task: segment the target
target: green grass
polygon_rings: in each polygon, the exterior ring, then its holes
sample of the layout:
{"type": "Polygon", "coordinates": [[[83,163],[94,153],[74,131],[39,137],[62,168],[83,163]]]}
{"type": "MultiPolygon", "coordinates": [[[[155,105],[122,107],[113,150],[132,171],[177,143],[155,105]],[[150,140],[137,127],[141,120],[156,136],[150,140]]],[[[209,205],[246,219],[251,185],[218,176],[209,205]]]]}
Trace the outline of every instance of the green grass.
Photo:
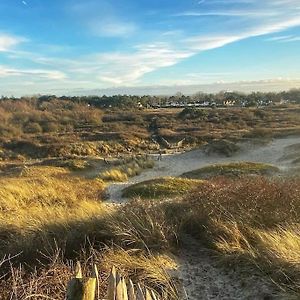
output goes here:
{"type": "Polygon", "coordinates": [[[183,179],[185,178],[164,177],[166,178],[161,178],[150,180],[135,184],[131,186],[124,189],[121,195],[126,198],[131,198],[138,197],[146,199],[153,199],[165,197],[170,197],[179,196],[185,194],[196,187],[203,182],[199,180],[183,179]]]}
{"type": "Polygon", "coordinates": [[[253,175],[269,175],[279,171],[277,167],[269,164],[249,162],[232,162],[234,163],[219,164],[211,165],[189,172],[182,174],[182,177],[186,178],[197,179],[209,178],[217,176],[230,176],[253,175]]]}

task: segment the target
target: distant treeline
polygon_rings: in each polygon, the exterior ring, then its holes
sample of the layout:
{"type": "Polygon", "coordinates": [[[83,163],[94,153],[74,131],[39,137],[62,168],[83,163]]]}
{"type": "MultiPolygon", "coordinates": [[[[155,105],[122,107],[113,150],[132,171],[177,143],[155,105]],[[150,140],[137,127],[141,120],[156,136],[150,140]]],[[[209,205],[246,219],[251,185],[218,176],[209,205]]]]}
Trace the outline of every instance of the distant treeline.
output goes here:
{"type": "Polygon", "coordinates": [[[47,95],[28,97],[17,98],[9,97],[1,97],[0,101],[9,100],[18,100],[27,99],[36,100],[39,102],[49,102],[55,100],[61,100],[90,105],[99,108],[107,108],[111,107],[124,108],[151,107],[158,107],[182,105],[193,103],[203,104],[203,106],[218,105],[216,106],[228,105],[243,106],[247,107],[256,106],[263,106],[272,104],[287,103],[300,104],[300,89],[290,89],[292,90],[275,93],[277,92],[253,92],[249,94],[238,92],[233,92],[205,93],[199,92],[192,95],[186,95],[179,93],[172,96],[152,96],[148,95],[140,96],[131,95],[95,96],[63,96],[59,97],[54,95],[47,95]]]}

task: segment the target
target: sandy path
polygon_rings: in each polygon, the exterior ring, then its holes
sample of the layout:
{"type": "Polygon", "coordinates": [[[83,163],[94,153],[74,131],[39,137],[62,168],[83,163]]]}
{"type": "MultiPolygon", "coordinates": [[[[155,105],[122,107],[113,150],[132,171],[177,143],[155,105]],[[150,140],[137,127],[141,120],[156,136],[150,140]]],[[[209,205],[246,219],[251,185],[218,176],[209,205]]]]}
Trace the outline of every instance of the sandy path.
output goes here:
{"type": "Polygon", "coordinates": [[[265,278],[254,269],[248,268],[244,269],[237,264],[235,264],[229,268],[220,264],[216,256],[213,255],[212,251],[204,248],[196,241],[192,237],[186,236],[183,241],[179,261],[180,265],[179,272],[179,278],[184,288],[181,299],[186,300],[208,300],[212,299],[217,300],[263,300],[280,299],[279,292],[271,281],[265,278]]]}
{"type": "MultiPolygon", "coordinates": [[[[126,187],[143,181],[166,176],[178,176],[185,172],[188,172],[202,167],[211,164],[230,162],[245,161],[268,163],[273,164],[284,170],[289,167],[288,162],[279,160],[285,152],[285,148],[294,144],[300,143],[300,136],[292,136],[285,138],[275,139],[267,145],[261,146],[255,146],[250,143],[241,144],[242,151],[231,157],[227,157],[216,155],[209,156],[200,149],[178,154],[168,155],[164,155],[161,161],[156,161],[155,167],[142,173],[138,176],[131,178],[128,182],[111,184],[107,189],[108,201],[120,203],[127,200],[121,197],[122,190],[126,187]]],[[[155,155],[153,159],[157,159],[155,155]]]]}
{"type": "MultiPolygon", "coordinates": [[[[178,257],[179,269],[177,276],[182,283],[183,291],[181,299],[186,300],[256,300],[263,300],[286,299],[286,297],[279,296],[277,288],[269,279],[264,277],[255,269],[248,268],[244,269],[236,263],[230,267],[222,266],[214,255],[211,250],[203,248],[197,241],[187,235],[183,240],[183,243],[178,257]]],[[[121,193],[123,188],[132,184],[164,176],[178,176],[185,172],[191,171],[206,165],[226,162],[247,161],[269,163],[277,166],[284,171],[292,167],[289,161],[283,161],[281,158],[285,153],[288,146],[300,143],[300,137],[291,136],[286,138],[275,139],[267,145],[261,146],[256,146],[250,143],[245,143],[240,145],[242,150],[234,156],[229,158],[217,155],[213,155],[209,156],[201,150],[195,150],[179,154],[163,156],[162,161],[156,161],[155,167],[131,179],[126,184],[112,184],[108,188],[109,201],[121,203],[127,200],[122,198],[121,193]]]]}

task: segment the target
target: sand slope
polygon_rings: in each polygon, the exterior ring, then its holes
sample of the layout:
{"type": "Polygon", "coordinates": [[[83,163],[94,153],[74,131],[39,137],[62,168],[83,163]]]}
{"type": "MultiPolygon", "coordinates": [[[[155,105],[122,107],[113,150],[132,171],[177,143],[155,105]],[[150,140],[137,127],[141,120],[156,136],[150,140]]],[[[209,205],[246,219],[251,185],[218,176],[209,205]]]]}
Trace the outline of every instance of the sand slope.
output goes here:
{"type": "Polygon", "coordinates": [[[107,189],[108,201],[120,203],[127,200],[121,198],[121,193],[124,188],[133,184],[152,179],[165,176],[178,176],[182,174],[202,167],[211,164],[230,162],[246,161],[268,163],[273,164],[282,170],[286,170],[292,167],[289,162],[281,160],[282,156],[286,153],[288,147],[295,144],[300,143],[300,136],[293,136],[285,138],[275,139],[268,144],[263,146],[257,146],[250,142],[240,144],[242,150],[238,153],[231,157],[226,157],[219,155],[208,155],[201,149],[191,151],[183,153],[168,155],[163,155],[162,160],[157,162],[157,156],[153,156],[156,161],[155,167],[152,169],[144,172],[138,176],[131,178],[128,182],[111,184],[107,189]]]}

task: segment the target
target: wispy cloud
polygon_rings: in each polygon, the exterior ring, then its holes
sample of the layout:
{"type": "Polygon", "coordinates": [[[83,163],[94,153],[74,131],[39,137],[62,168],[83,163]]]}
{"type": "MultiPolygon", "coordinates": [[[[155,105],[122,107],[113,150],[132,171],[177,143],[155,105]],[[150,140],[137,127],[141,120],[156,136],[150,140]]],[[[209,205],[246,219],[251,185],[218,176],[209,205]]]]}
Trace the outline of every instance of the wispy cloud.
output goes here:
{"type": "Polygon", "coordinates": [[[248,10],[222,10],[218,11],[188,11],[172,15],[175,17],[202,17],[209,16],[216,17],[214,16],[228,17],[251,17],[255,18],[260,17],[266,17],[277,16],[279,12],[271,11],[262,11],[258,10],[254,11],[248,10]]]}
{"type": "Polygon", "coordinates": [[[161,68],[171,66],[192,55],[190,51],[172,49],[169,44],[161,43],[156,44],[145,44],[136,46],[134,52],[126,54],[120,53],[112,53],[96,56],[101,65],[104,63],[106,67],[102,73],[98,78],[102,81],[117,84],[131,84],[133,83],[147,73],[154,71],[161,68]]]}
{"type": "Polygon", "coordinates": [[[194,36],[186,39],[186,41],[191,48],[200,51],[208,50],[217,48],[222,47],[228,44],[249,38],[261,36],[275,33],[280,32],[285,30],[296,26],[300,26],[300,17],[292,17],[294,18],[283,20],[266,20],[262,23],[257,25],[253,25],[248,28],[241,30],[236,34],[232,35],[206,35],[194,36]]]}
{"type": "Polygon", "coordinates": [[[26,39],[6,34],[1,34],[0,32],[0,52],[8,51],[14,47],[15,46],[26,40],[26,39]]]}
{"type": "Polygon", "coordinates": [[[24,76],[28,77],[29,76],[54,80],[61,80],[66,78],[66,76],[63,72],[54,70],[50,70],[30,69],[16,69],[4,66],[0,66],[0,77],[20,76],[24,76]]]}
{"type": "Polygon", "coordinates": [[[273,41],[281,43],[285,43],[292,42],[300,41],[300,36],[286,35],[284,36],[277,36],[266,39],[266,41],[273,41]]]}
{"type": "Polygon", "coordinates": [[[284,40],[281,42],[293,42],[300,41],[300,37],[298,36],[294,36],[296,37],[292,37],[284,40]]]}
{"type": "Polygon", "coordinates": [[[271,37],[266,39],[266,41],[279,41],[291,38],[293,36],[291,35],[279,35],[281,36],[277,36],[271,37]]]}
{"type": "Polygon", "coordinates": [[[119,21],[115,20],[108,19],[104,18],[106,19],[96,20],[92,20],[88,22],[88,26],[90,30],[93,34],[97,36],[112,37],[125,37],[123,38],[130,36],[136,32],[137,28],[135,24],[133,23],[119,21]]]}
{"type": "Polygon", "coordinates": [[[124,12],[120,12],[116,10],[114,6],[110,1],[106,0],[99,1],[91,0],[87,0],[82,2],[78,2],[71,7],[71,13],[75,15],[84,27],[88,29],[91,34],[101,37],[129,37],[137,31],[137,25],[131,20],[127,20],[129,19],[122,16],[124,12]]]}

